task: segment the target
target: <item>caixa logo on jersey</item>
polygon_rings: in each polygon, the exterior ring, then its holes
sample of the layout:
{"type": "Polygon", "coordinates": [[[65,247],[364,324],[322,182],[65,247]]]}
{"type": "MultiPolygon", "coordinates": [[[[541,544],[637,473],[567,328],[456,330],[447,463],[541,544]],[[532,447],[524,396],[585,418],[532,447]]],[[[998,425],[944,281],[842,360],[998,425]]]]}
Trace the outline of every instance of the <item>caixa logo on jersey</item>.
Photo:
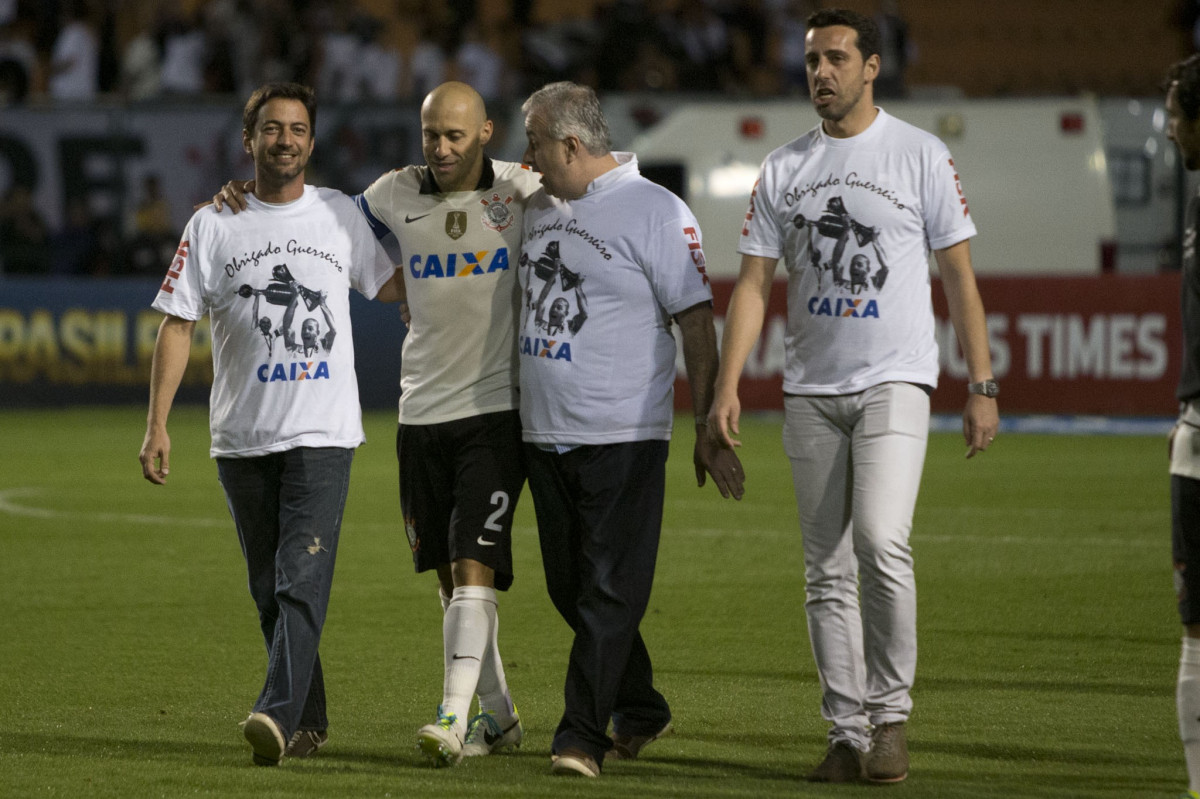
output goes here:
{"type": "Polygon", "coordinates": [[[571,346],[569,342],[548,338],[520,335],[520,355],[526,356],[568,361],[572,361],[571,346]]]}
{"type": "Polygon", "coordinates": [[[502,247],[494,252],[487,251],[425,255],[415,254],[409,258],[408,271],[414,279],[433,278],[462,277],[470,275],[483,275],[498,271],[507,271],[509,267],[509,256],[507,247],[502,247]]]}
{"type": "Polygon", "coordinates": [[[812,296],[808,302],[807,308],[811,315],[850,318],[873,318],[878,319],[880,316],[878,302],[874,299],[869,299],[842,297],[826,297],[812,296]]]}
{"type": "Polygon", "coordinates": [[[330,375],[329,367],[327,361],[300,361],[286,364],[282,363],[270,364],[264,363],[257,369],[257,378],[264,383],[283,381],[288,382],[304,380],[329,379],[330,375]]]}

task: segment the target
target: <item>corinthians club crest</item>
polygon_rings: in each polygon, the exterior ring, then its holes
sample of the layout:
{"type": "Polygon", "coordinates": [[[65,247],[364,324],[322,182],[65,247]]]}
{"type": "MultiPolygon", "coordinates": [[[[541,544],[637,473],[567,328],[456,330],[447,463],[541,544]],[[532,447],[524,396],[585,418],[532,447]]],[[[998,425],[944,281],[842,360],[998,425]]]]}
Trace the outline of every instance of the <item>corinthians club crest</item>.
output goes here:
{"type": "Polygon", "coordinates": [[[490,198],[484,198],[479,201],[485,208],[482,219],[484,226],[501,233],[515,222],[515,216],[509,205],[513,200],[512,195],[502,199],[499,194],[493,193],[490,198]]]}

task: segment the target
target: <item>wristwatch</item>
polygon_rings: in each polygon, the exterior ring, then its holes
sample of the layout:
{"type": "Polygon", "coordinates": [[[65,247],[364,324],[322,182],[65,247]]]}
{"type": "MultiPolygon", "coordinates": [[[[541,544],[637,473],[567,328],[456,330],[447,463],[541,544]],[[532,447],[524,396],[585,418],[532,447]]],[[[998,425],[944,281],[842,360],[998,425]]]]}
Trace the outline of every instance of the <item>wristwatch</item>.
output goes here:
{"type": "Polygon", "coordinates": [[[990,398],[994,398],[998,396],[999,392],[999,387],[998,382],[994,379],[989,379],[982,381],[968,384],[968,393],[981,395],[990,398]]]}

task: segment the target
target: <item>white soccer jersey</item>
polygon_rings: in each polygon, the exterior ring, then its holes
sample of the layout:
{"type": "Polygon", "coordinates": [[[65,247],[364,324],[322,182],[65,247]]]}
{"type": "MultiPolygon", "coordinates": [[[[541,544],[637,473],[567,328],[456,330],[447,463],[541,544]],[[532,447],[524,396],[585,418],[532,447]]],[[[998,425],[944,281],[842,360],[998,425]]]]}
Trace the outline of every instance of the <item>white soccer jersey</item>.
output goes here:
{"type": "Polygon", "coordinates": [[[771,153],[764,162],[742,232],[739,249],[742,254],[785,259],[788,276],[788,313],[784,391],[793,394],[833,395],[855,393],[884,382],[901,381],[937,386],[938,362],[929,280],[929,250],[947,248],[976,234],[951,156],[941,140],[880,110],[873,124],[858,136],[842,139],[827,136],[820,126],[771,153]]]}
{"type": "Polygon", "coordinates": [[[204,207],[188,221],[179,249],[153,305],[158,311],[192,321],[211,314],[214,379],[210,400],[211,456],[216,457],[249,457],[301,447],[356,447],[364,441],[355,370],[348,290],[353,287],[371,299],[393,275],[394,266],[350,198],[335,190],[305,186],[303,197],[286,204],[268,204],[248,194],[246,210],[236,215],[204,207]]]}
{"type": "Polygon", "coordinates": [[[411,320],[402,350],[399,422],[406,424],[431,424],[518,408],[515,334],[519,295],[516,268],[520,251],[522,220],[528,197],[541,186],[537,175],[519,164],[488,159],[479,186],[473,191],[440,193],[426,166],[411,166],[388,173],[373,183],[360,198],[359,205],[379,233],[381,224],[396,235],[399,245],[411,320]]]}
{"type": "Polygon", "coordinates": [[[525,218],[521,279],[524,299],[519,343],[521,355],[521,411],[525,441],[547,444],[599,444],[671,438],[676,345],[670,330],[670,316],[711,299],[698,224],[685,203],[669,191],[641,177],[633,154],[614,153],[620,165],[594,180],[583,197],[566,202],[540,191],[530,202],[525,218]]]}

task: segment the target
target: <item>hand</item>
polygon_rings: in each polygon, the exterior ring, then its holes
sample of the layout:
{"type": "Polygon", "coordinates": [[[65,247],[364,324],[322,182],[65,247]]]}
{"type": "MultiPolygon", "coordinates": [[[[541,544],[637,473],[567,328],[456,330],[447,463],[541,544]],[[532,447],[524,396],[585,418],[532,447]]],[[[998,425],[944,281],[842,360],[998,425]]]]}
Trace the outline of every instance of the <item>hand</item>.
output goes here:
{"type": "Polygon", "coordinates": [[[741,447],[740,440],[732,438],[731,434],[740,435],[739,423],[740,413],[740,402],[735,392],[730,396],[718,394],[710,408],[707,420],[709,435],[715,438],[716,442],[725,447],[730,448],[741,447]]]}
{"type": "Polygon", "coordinates": [[[400,301],[399,308],[402,321],[406,327],[410,327],[411,317],[409,306],[407,301],[400,301]]]}
{"type": "MultiPolygon", "coordinates": [[[[211,202],[214,206],[218,213],[227,205],[235,215],[247,207],[245,194],[254,193],[255,181],[252,179],[247,181],[231,180],[213,197],[211,202]]],[[[195,211],[209,203],[204,203],[194,207],[195,211]]]]}
{"type": "Polygon", "coordinates": [[[143,444],[139,453],[139,460],[141,464],[144,478],[152,483],[159,485],[165,484],[169,469],[169,461],[171,445],[169,437],[164,429],[158,430],[152,430],[148,429],[143,444]]]}
{"type": "Polygon", "coordinates": [[[698,487],[704,487],[706,480],[706,473],[711,475],[723,498],[732,497],[736,500],[740,500],[744,493],[744,473],[739,459],[731,447],[725,446],[713,439],[705,427],[698,427],[696,442],[694,448],[694,461],[698,487]]]}
{"type": "Polygon", "coordinates": [[[968,397],[967,403],[963,416],[963,433],[968,446],[966,458],[970,459],[978,452],[986,451],[994,439],[998,431],[999,418],[996,400],[982,395],[973,394],[968,397]]]}

